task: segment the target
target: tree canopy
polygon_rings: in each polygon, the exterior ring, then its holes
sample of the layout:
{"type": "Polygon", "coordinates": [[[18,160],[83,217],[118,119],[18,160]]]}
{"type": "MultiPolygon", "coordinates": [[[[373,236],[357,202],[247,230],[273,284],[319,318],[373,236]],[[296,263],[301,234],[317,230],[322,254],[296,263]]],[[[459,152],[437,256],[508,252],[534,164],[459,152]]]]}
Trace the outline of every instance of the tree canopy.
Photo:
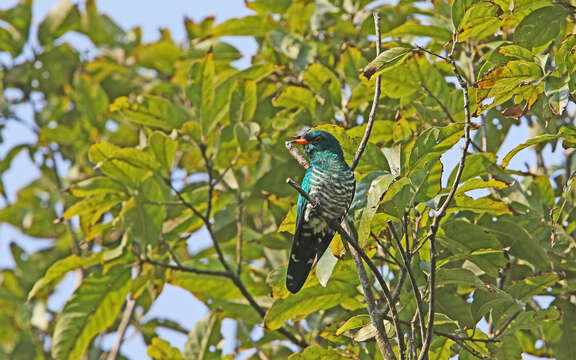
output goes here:
{"type": "Polygon", "coordinates": [[[452,359],[519,359],[522,353],[557,359],[574,359],[576,331],[576,192],[572,189],[575,145],[576,41],[574,0],[435,0],[428,2],[401,0],[394,5],[368,0],[253,0],[244,2],[254,14],[217,23],[212,16],[197,22],[185,18],[186,40],[176,39],[164,28],[158,41],[143,42],[140,28],[124,29],[89,0],[80,5],[62,0],[39,23],[37,38],[31,36],[32,0],[20,0],[14,7],[0,11],[0,51],[10,59],[0,70],[0,128],[17,121],[33,130],[35,142],[14,145],[0,161],[0,175],[8,171],[19,154],[29,157],[40,172],[11,198],[0,183],[5,206],[0,210],[0,221],[35,239],[52,239],[48,247],[30,253],[13,243],[11,249],[16,266],[0,271],[0,357],[18,359],[116,359],[129,324],[141,334],[152,359],[213,359],[222,357],[222,320],[236,321],[236,354],[259,359],[452,359]],[[340,140],[348,164],[358,156],[356,194],[344,226],[334,240],[299,294],[291,295],[284,285],[298,193],[285,180],[300,180],[304,170],[284,143],[307,126],[329,131],[340,140]],[[193,326],[157,318],[143,318],[167,284],[181,287],[209,307],[209,314],[193,326]],[[77,274],[78,286],[57,314],[46,307],[61,280],[72,271],[77,274]],[[246,69],[234,65],[243,54],[221,37],[250,36],[258,46],[246,69]],[[84,54],[61,37],[70,32],[80,33],[93,44],[94,54],[84,54]],[[163,327],[188,335],[185,348],[176,348],[157,334],[163,327]],[[537,163],[524,169],[510,169],[510,161],[522,150],[536,154],[537,163]],[[189,242],[200,230],[208,234],[211,246],[190,252],[189,242]],[[103,350],[97,338],[116,333],[117,345],[110,351],[103,350]],[[446,169],[440,159],[452,150],[459,164],[446,169]],[[519,124],[530,129],[530,139],[519,141],[514,131],[519,124]],[[545,148],[563,151],[560,162],[548,162],[545,148]],[[31,119],[24,119],[17,109],[26,103],[34,110],[31,119]],[[513,150],[499,157],[504,140],[514,142],[513,150]]]}

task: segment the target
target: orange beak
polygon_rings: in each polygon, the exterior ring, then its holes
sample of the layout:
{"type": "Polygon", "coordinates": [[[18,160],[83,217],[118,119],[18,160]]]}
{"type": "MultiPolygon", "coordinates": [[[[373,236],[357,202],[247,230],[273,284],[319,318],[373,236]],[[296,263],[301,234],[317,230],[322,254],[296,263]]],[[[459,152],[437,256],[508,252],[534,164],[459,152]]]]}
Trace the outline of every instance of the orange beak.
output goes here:
{"type": "Polygon", "coordinates": [[[300,145],[306,145],[310,143],[304,138],[299,138],[293,141],[300,145]]]}

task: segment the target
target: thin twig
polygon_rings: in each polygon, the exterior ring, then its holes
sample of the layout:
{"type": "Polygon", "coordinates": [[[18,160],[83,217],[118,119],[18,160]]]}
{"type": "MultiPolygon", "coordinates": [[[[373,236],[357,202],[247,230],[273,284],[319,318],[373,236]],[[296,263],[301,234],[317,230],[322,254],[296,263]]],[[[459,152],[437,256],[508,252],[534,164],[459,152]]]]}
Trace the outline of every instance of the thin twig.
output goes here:
{"type": "Polygon", "coordinates": [[[118,354],[123,342],[125,334],[129,324],[135,308],[136,300],[137,299],[129,298],[127,302],[126,301],[126,306],[120,323],[117,332],[117,339],[115,344],[108,355],[106,360],[114,360],[117,358],[118,354]]]}
{"type": "Polygon", "coordinates": [[[438,103],[438,104],[442,109],[448,118],[451,123],[456,123],[455,119],[452,116],[450,112],[446,106],[444,104],[431,90],[427,88],[423,82],[421,82],[420,85],[422,88],[427,94],[429,96],[438,103]]]}
{"type": "Polygon", "coordinates": [[[425,332],[425,316],[423,306],[422,298],[415,279],[414,274],[412,271],[410,261],[407,256],[406,252],[403,248],[400,240],[393,227],[391,222],[389,220],[388,225],[388,230],[399,248],[404,265],[405,270],[406,269],[413,291],[416,301],[417,308],[420,328],[420,333],[422,338],[424,338],[425,332]]]}
{"type": "MultiPolygon", "coordinates": [[[[449,111],[445,104],[427,88],[424,84],[425,83],[420,83],[420,85],[427,94],[436,101],[445,113],[451,123],[456,123],[456,122],[449,111]]],[[[471,142],[471,145],[479,152],[487,152],[484,148],[484,140],[483,142],[483,147],[480,147],[473,142],[471,142]]]]}
{"type": "MultiPolygon", "coordinates": [[[[376,329],[376,341],[385,360],[395,360],[396,358],[389,341],[387,335],[382,316],[378,311],[373,292],[372,293],[371,283],[369,280],[360,255],[352,246],[348,249],[355,264],[366,301],[367,308],[372,324],[376,329]]],[[[346,226],[346,230],[351,233],[349,224],[347,222],[345,218],[342,223],[346,226]]]]}
{"type": "Polygon", "coordinates": [[[307,160],[298,149],[294,146],[294,142],[292,141],[285,141],[285,146],[289,151],[293,157],[304,169],[308,169],[309,168],[309,164],[307,160]]]}
{"type": "Polygon", "coordinates": [[[517,311],[508,318],[504,324],[500,328],[495,331],[493,339],[497,339],[498,337],[502,335],[507,328],[516,318],[521,312],[522,311],[517,311]]]}
{"type": "MultiPolygon", "coordinates": [[[[362,155],[367,145],[371,132],[374,122],[381,90],[381,77],[379,74],[376,79],[373,102],[371,109],[369,113],[367,125],[362,139],[360,144],[357,150],[354,158],[350,165],[350,168],[353,172],[359,162],[362,155]]],[[[380,55],[381,49],[381,44],[380,21],[379,14],[375,11],[373,15],[374,19],[376,36],[376,57],[380,55]]]]}
{"type": "Polygon", "coordinates": [[[239,193],[238,198],[238,209],[236,225],[237,225],[237,236],[236,251],[236,255],[237,273],[239,277],[241,275],[242,261],[242,254],[243,232],[243,201],[241,196],[239,193]]]}
{"type": "Polygon", "coordinates": [[[180,265],[172,265],[159,262],[151,259],[146,258],[142,258],[139,260],[143,263],[147,263],[156,266],[177,271],[186,272],[202,275],[218,276],[223,277],[230,278],[230,275],[226,272],[222,271],[210,270],[198,269],[180,265]]]}
{"type": "Polygon", "coordinates": [[[457,38],[458,34],[454,31],[452,47],[449,56],[449,60],[455,75],[464,94],[464,101],[465,123],[464,136],[465,142],[463,147],[454,182],[447,197],[440,208],[434,216],[427,237],[430,242],[430,264],[428,321],[425,338],[424,338],[419,360],[422,360],[427,357],[432,338],[434,322],[435,279],[436,265],[437,256],[435,247],[436,243],[436,236],[441,219],[445,216],[447,209],[455,194],[464,169],[466,158],[471,141],[470,131],[471,125],[471,118],[469,102],[468,85],[466,81],[458,69],[454,57],[454,53],[457,42],[457,38]]]}
{"type": "Polygon", "coordinates": [[[420,51],[422,51],[439,58],[447,62],[451,62],[450,61],[448,58],[436,53],[429,50],[421,46],[417,46],[416,49],[420,51]]]}

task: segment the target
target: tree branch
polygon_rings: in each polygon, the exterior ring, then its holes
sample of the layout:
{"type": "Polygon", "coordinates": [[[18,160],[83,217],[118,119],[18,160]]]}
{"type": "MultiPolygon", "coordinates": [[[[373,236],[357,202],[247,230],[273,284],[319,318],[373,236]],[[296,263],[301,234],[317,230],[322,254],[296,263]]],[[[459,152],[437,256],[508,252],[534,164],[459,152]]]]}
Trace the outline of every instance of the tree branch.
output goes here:
{"type": "MultiPolygon", "coordinates": [[[[376,307],[376,304],[370,281],[369,280],[360,255],[352,246],[349,249],[356,267],[366,301],[368,311],[372,324],[376,329],[376,340],[384,359],[389,360],[395,360],[396,358],[388,339],[382,316],[376,307]]],[[[348,223],[345,218],[342,223],[346,226],[346,230],[350,233],[352,233],[348,223]]]]}
{"type": "Polygon", "coordinates": [[[412,286],[413,291],[416,301],[418,315],[420,328],[420,333],[422,338],[424,338],[425,332],[425,314],[424,314],[422,298],[419,290],[413,273],[410,264],[410,260],[409,260],[405,250],[403,248],[401,242],[392,225],[392,221],[388,221],[388,229],[392,237],[398,245],[400,251],[404,266],[408,274],[409,279],[412,286]]]}
{"type": "Polygon", "coordinates": [[[434,320],[435,281],[436,263],[437,257],[435,245],[436,236],[441,219],[445,216],[447,209],[455,194],[465,166],[465,161],[471,141],[470,131],[471,125],[471,119],[468,89],[468,84],[460,72],[454,59],[454,53],[457,42],[458,33],[454,31],[451,51],[448,58],[454,73],[464,94],[464,109],[465,115],[464,144],[458,166],[457,172],[449,193],[447,197],[440,208],[434,216],[427,237],[430,242],[430,265],[429,288],[429,297],[428,324],[420,355],[418,359],[421,360],[427,358],[433,332],[434,320]]]}
{"type": "MultiPolygon", "coordinates": [[[[370,111],[366,128],[363,137],[359,146],[357,150],[354,158],[350,165],[350,169],[353,171],[357,166],[364,151],[367,145],[371,132],[374,122],[381,90],[381,76],[377,75],[376,81],[373,101],[372,106],[370,111]]],[[[381,44],[380,21],[379,15],[376,11],[373,14],[375,26],[376,38],[376,57],[380,55],[381,49],[381,44]]]]}
{"type": "Polygon", "coordinates": [[[126,307],[123,314],[122,318],[117,331],[117,339],[115,344],[108,355],[106,360],[116,360],[123,341],[128,326],[131,318],[135,309],[136,299],[129,298],[126,304],[126,307]]]}
{"type": "Polygon", "coordinates": [[[285,146],[293,157],[304,169],[308,169],[309,165],[308,161],[302,153],[294,146],[294,142],[292,141],[285,141],[285,146]]]}

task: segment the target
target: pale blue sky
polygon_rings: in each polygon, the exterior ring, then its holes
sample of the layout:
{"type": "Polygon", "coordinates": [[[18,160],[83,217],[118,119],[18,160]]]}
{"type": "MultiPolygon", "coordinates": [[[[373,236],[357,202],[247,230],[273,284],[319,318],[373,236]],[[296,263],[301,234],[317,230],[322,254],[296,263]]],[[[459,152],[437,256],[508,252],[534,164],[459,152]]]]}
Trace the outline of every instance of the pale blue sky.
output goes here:
{"type": "MultiPolygon", "coordinates": [[[[250,14],[250,10],[245,7],[243,0],[163,0],[97,0],[97,5],[100,10],[110,16],[124,28],[142,26],[144,41],[152,41],[158,37],[158,28],[165,27],[170,29],[173,37],[177,41],[183,41],[185,33],[182,19],[186,16],[198,21],[208,15],[215,15],[217,22],[250,14]]],[[[206,308],[186,291],[168,285],[152,307],[147,317],[161,316],[178,322],[187,329],[192,329],[195,322],[205,314],[206,308]]],[[[28,238],[9,226],[0,224],[0,268],[12,267],[14,263],[9,253],[9,244],[14,241],[29,251],[33,251],[43,246],[49,246],[51,242],[28,238]]],[[[10,199],[14,200],[15,192],[21,187],[37,176],[38,172],[31,162],[22,155],[14,161],[13,166],[3,177],[10,199]]],[[[35,142],[34,134],[21,125],[10,123],[3,132],[5,142],[0,145],[0,158],[17,143],[35,142]]],[[[145,345],[140,336],[130,336],[134,334],[129,330],[121,353],[131,359],[147,359],[145,345]]],[[[74,277],[69,275],[59,287],[59,294],[49,301],[49,307],[54,310],[60,309],[74,288],[74,277]]],[[[528,129],[525,125],[514,128],[499,155],[502,156],[519,143],[528,138],[528,129]]],[[[33,9],[33,20],[36,27],[50,9],[59,0],[36,0],[33,9]]],[[[256,46],[254,40],[246,37],[226,37],[225,40],[236,46],[245,54],[253,54],[256,46]]],[[[524,163],[535,164],[535,158],[532,152],[526,151],[513,160],[510,167],[516,169],[525,169],[524,163]]],[[[445,174],[449,174],[451,169],[456,163],[461,146],[457,146],[441,159],[445,165],[445,174]]],[[[71,34],[63,37],[79,49],[90,49],[90,42],[81,35],[71,34]]],[[[166,330],[159,333],[163,337],[182,350],[185,337],[166,330]]],[[[207,243],[202,233],[191,239],[190,248],[197,248],[207,243]]],[[[31,120],[31,109],[22,106],[18,111],[24,119],[31,120]]],[[[3,0],[0,9],[9,8],[15,4],[18,0],[3,0]]],[[[551,163],[559,163],[559,154],[552,154],[548,150],[547,157],[551,163]]],[[[225,321],[223,334],[231,334],[233,327],[231,321],[225,321]]],[[[116,337],[108,337],[104,339],[104,345],[111,346],[116,337]]],[[[236,65],[244,67],[249,63],[248,56],[236,65]]],[[[225,352],[231,352],[233,343],[225,342],[225,352]]],[[[0,61],[7,59],[0,54],[0,61]]],[[[0,206],[4,205],[0,200],[0,206]]]]}

